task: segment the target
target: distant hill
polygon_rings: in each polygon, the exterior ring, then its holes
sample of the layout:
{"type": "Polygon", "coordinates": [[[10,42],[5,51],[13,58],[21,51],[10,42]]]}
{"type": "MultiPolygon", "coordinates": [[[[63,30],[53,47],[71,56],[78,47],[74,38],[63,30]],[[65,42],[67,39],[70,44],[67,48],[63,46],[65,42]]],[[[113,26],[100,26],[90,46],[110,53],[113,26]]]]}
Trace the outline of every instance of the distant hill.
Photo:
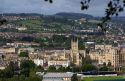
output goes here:
{"type": "Polygon", "coordinates": [[[70,19],[77,19],[84,18],[91,19],[95,18],[91,15],[79,13],[69,13],[63,12],[61,13],[57,13],[53,16],[60,17],[62,17],[70,19]]]}
{"type": "MultiPolygon", "coordinates": [[[[113,22],[121,23],[125,23],[125,16],[119,16],[117,17],[112,17],[111,20],[113,22]]],[[[93,19],[97,20],[101,20],[102,17],[96,17],[93,19]]]]}
{"type": "MultiPolygon", "coordinates": [[[[61,13],[57,13],[53,15],[44,15],[36,13],[4,13],[3,15],[6,16],[20,16],[24,17],[29,16],[44,16],[45,18],[49,18],[47,17],[52,18],[60,18],[63,19],[61,18],[74,19],[72,20],[76,19],[79,19],[84,18],[92,20],[99,20],[102,18],[100,17],[95,17],[91,15],[80,13],[71,13],[73,12],[69,13],[65,12],[59,12],[61,13]]],[[[113,22],[124,23],[125,23],[125,16],[119,16],[117,17],[113,17],[112,20],[113,22]]],[[[0,18],[2,16],[2,14],[0,14],[0,18]]]]}
{"type": "Polygon", "coordinates": [[[116,17],[113,17],[112,20],[113,22],[124,23],[125,23],[125,17],[124,16],[118,17],[120,16],[116,17]]]}
{"type": "Polygon", "coordinates": [[[5,14],[0,14],[0,16],[4,15],[5,16],[23,16],[21,17],[30,16],[41,16],[41,14],[33,13],[3,13],[5,14]]]}

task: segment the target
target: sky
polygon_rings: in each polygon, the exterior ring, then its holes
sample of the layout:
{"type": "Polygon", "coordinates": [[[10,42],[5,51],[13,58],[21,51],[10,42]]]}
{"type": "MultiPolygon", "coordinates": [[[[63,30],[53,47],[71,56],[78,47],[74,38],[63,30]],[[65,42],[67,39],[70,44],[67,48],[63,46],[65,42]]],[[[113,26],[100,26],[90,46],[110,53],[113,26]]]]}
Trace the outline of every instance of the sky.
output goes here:
{"type": "MultiPolygon", "coordinates": [[[[105,12],[105,9],[107,5],[107,2],[110,0],[91,0],[90,6],[88,10],[86,10],[82,11],[81,8],[80,1],[82,0],[52,0],[55,2],[52,4],[48,3],[50,2],[46,2],[43,0],[0,0],[0,13],[37,13],[49,15],[54,14],[60,12],[67,12],[82,13],[89,14],[95,16],[104,16],[105,12]]],[[[120,16],[125,16],[124,13],[125,15],[125,11],[121,13],[120,12],[120,16]]]]}

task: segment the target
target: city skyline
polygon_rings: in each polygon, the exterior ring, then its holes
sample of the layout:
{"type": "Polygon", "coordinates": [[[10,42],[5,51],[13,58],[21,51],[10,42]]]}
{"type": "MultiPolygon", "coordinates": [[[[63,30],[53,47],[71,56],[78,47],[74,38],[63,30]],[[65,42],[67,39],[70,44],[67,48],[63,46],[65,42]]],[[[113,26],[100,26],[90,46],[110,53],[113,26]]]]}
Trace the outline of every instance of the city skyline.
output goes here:
{"type": "MultiPolygon", "coordinates": [[[[89,4],[89,9],[84,4],[83,0],[52,0],[53,4],[50,0],[0,0],[0,81],[90,81],[88,80],[94,81],[96,80],[101,81],[105,80],[105,81],[109,80],[114,81],[125,81],[125,14],[125,6],[123,9],[123,5],[125,5],[125,0],[122,2],[120,2],[124,0],[91,0],[89,4]]],[[[86,0],[84,1],[90,1],[86,0]]]]}

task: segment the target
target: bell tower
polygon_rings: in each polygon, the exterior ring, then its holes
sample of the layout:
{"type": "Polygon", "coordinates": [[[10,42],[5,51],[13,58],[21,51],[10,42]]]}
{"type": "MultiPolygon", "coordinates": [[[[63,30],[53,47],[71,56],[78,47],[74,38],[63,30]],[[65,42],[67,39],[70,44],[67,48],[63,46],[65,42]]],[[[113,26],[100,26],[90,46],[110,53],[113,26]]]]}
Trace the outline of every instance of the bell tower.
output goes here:
{"type": "Polygon", "coordinates": [[[76,65],[77,66],[81,65],[80,64],[80,59],[78,45],[78,38],[73,36],[71,40],[71,59],[72,63],[76,65]]]}

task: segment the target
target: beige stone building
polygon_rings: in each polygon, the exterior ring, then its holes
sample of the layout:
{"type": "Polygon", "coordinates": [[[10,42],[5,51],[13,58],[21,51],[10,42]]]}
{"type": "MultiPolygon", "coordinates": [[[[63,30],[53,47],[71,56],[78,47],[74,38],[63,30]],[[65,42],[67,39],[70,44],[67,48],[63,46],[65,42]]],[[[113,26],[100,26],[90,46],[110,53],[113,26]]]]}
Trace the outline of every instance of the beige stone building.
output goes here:
{"type": "Polygon", "coordinates": [[[125,66],[125,48],[121,46],[114,47],[111,45],[95,45],[95,49],[90,49],[89,54],[89,55],[92,60],[96,60],[96,64],[99,65],[101,65],[105,62],[107,65],[110,61],[111,63],[111,64],[114,69],[115,70],[119,70],[120,68],[125,66]]]}
{"type": "Polygon", "coordinates": [[[2,47],[1,49],[0,47],[0,52],[6,54],[11,54],[16,52],[16,49],[13,47],[2,47]]]}
{"type": "Polygon", "coordinates": [[[78,48],[78,39],[74,37],[71,41],[71,62],[77,66],[80,66],[82,63],[82,57],[80,57],[79,49],[78,48]]]}
{"type": "MultiPolygon", "coordinates": [[[[69,50],[64,50],[66,49],[61,50],[57,49],[59,50],[53,49],[55,50],[48,49],[50,50],[44,50],[39,53],[40,54],[36,53],[33,53],[33,52],[29,54],[30,59],[34,60],[35,59],[42,58],[45,64],[46,63],[47,63],[49,67],[50,66],[52,65],[57,66],[61,66],[61,65],[65,67],[67,67],[71,65],[72,63],[76,65],[76,66],[80,66],[82,64],[82,60],[80,56],[80,52],[82,55],[82,52],[86,52],[83,50],[79,50],[78,47],[78,39],[76,38],[77,39],[72,39],[71,42],[71,49],[69,50]]],[[[22,50],[24,50],[23,48],[22,50]]]]}

